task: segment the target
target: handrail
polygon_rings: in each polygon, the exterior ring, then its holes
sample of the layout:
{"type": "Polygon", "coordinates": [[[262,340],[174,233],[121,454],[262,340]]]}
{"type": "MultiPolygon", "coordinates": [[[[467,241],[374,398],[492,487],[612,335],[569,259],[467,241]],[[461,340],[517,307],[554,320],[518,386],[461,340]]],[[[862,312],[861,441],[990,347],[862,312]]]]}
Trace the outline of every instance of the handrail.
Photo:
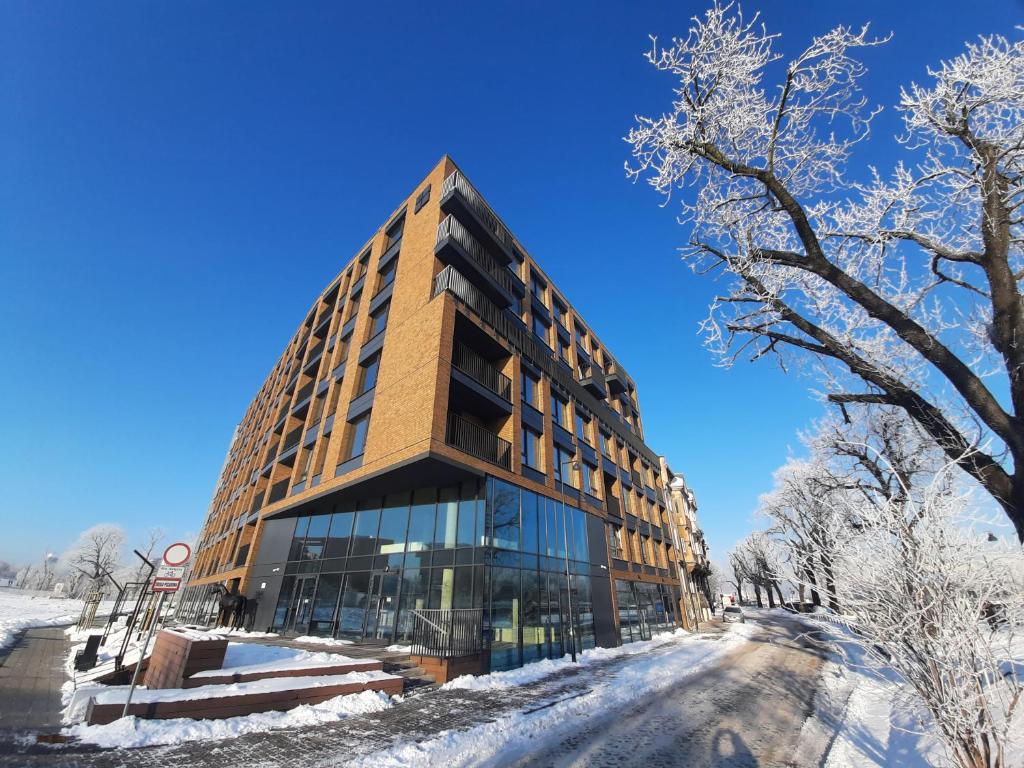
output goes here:
{"type": "Polygon", "coordinates": [[[481,652],[484,646],[483,635],[483,609],[418,609],[411,611],[413,622],[410,654],[440,658],[451,658],[474,655],[481,652]]]}
{"type": "Polygon", "coordinates": [[[481,220],[494,235],[498,242],[505,246],[513,255],[520,252],[511,233],[480,194],[459,170],[455,170],[443,181],[441,192],[442,197],[454,190],[458,191],[463,198],[470,204],[481,220]]]}
{"type": "Polygon", "coordinates": [[[454,367],[466,374],[482,385],[507,401],[511,402],[511,391],[512,383],[510,378],[497,370],[484,359],[464,344],[457,341],[453,345],[452,363],[454,367]]]}
{"type": "Polygon", "coordinates": [[[447,419],[446,442],[450,445],[506,469],[511,469],[511,443],[485,428],[471,422],[450,411],[447,419]]]}
{"type": "Polygon", "coordinates": [[[523,291],[522,284],[517,289],[514,280],[519,281],[508,268],[500,265],[454,216],[449,215],[438,225],[436,243],[440,243],[448,237],[456,242],[505,290],[514,295],[523,291]]]}

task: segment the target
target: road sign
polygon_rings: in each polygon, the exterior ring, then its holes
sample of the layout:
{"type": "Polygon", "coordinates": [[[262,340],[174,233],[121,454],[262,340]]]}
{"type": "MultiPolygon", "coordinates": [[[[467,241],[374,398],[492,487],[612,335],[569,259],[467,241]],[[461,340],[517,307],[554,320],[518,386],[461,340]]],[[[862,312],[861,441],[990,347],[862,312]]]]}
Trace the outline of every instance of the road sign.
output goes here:
{"type": "Polygon", "coordinates": [[[152,583],[152,592],[157,593],[172,592],[176,592],[180,589],[182,578],[164,578],[156,577],[152,583]]]}
{"type": "Polygon", "coordinates": [[[155,574],[155,578],[176,578],[180,579],[184,577],[186,569],[186,566],[173,566],[164,564],[164,565],[159,566],[155,574]]]}
{"type": "Polygon", "coordinates": [[[187,563],[191,556],[191,548],[187,544],[179,542],[171,545],[165,550],[163,557],[163,564],[170,566],[183,566],[187,563]]]}

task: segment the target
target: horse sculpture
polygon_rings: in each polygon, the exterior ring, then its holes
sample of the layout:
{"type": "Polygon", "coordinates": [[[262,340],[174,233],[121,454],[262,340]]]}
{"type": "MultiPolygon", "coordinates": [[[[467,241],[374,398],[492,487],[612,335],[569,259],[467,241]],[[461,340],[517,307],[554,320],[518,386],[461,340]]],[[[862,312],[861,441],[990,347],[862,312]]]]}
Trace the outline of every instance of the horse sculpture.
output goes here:
{"type": "Polygon", "coordinates": [[[231,592],[223,585],[217,585],[211,590],[210,595],[217,595],[220,608],[217,625],[227,626],[231,629],[243,629],[245,624],[247,598],[243,595],[231,592]]]}

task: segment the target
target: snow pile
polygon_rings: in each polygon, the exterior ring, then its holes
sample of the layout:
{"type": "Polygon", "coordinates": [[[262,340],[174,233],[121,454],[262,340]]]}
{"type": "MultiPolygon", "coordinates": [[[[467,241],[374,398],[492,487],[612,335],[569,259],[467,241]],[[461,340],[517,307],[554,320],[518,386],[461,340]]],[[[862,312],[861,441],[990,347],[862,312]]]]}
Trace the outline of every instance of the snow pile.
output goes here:
{"type": "Polygon", "coordinates": [[[638,642],[613,648],[592,648],[578,654],[578,661],[575,666],[568,655],[556,660],[546,659],[528,664],[521,668],[495,672],[481,676],[468,675],[459,677],[441,686],[441,689],[499,690],[532,683],[563,670],[579,666],[586,666],[601,661],[618,657],[640,654],[690,635],[684,630],[678,629],[673,632],[655,634],[651,640],[638,642]]]}
{"type": "Polygon", "coordinates": [[[292,639],[292,642],[306,644],[329,645],[327,646],[338,645],[352,645],[353,641],[335,638],[305,635],[292,639]]]}
{"type": "Polygon", "coordinates": [[[177,744],[189,741],[230,739],[249,733],[316,725],[337,721],[350,716],[380,711],[392,705],[387,694],[374,691],[365,691],[360,693],[337,697],[316,705],[304,705],[285,712],[268,712],[218,720],[171,719],[167,720],[147,720],[134,717],[123,718],[107,725],[88,726],[81,724],[63,730],[64,734],[104,748],[130,748],[148,746],[177,744]]]}
{"type": "Polygon", "coordinates": [[[252,643],[229,643],[223,664],[221,669],[201,671],[193,674],[190,679],[237,674],[303,669],[312,669],[349,663],[354,664],[362,663],[373,664],[375,661],[363,661],[334,653],[309,651],[290,647],[264,645],[252,643]]]}
{"type": "Polygon", "coordinates": [[[82,601],[69,599],[27,595],[16,591],[3,590],[0,594],[0,649],[13,644],[17,635],[30,627],[62,625],[77,621],[83,606],[82,601]]]}
{"type": "MultiPolygon", "coordinates": [[[[419,742],[401,742],[390,748],[346,763],[349,767],[384,768],[430,765],[491,765],[500,757],[502,764],[512,764],[536,744],[536,739],[557,740],[576,729],[583,720],[684,682],[686,678],[712,665],[722,656],[746,641],[741,633],[731,632],[716,641],[678,632],[657,636],[650,641],[613,649],[595,649],[585,652],[590,663],[599,656],[632,656],[612,676],[594,681],[593,687],[581,695],[569,697],[549,706],[528,712],[517,712],[463,731],[444,731],[433,738],[419,742]],[[659,647],[659,653],[650,655],[642,653],[659,647]]],[[[531,668],[545,663],[539,662],[517,670],[492,674],[488,678],[504,680],[517,679],[520,685],[533,675],[531,668]]],[[[564,660],[550,663],[564,668],[564,660]]]]}
{"type": "Polygon", "coordinates": [[[387,647],[386,651],[390,652],[405,653],[411,653],[411,645],[394,644],[387,647]]]}
{"type": "Polygon", "coordinates": [[[206,633],[219,636],[230,636],[244,638],[274,638],[278,637],[278,633],[267,632],[247,631],[239,629],[235,629],[225,626],[220,626],[202,631],[206,633]]]}

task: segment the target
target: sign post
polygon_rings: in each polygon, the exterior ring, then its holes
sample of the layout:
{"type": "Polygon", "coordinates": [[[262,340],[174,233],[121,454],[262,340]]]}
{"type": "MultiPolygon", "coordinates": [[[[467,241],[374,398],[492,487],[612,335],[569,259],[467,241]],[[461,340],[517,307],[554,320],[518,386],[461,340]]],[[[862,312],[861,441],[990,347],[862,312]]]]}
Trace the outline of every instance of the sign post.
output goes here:
{"type": "Polygon", "coordinates": [[[180,587],[186,566],[191,556],[191,549],[187,544],[179,542],[171,545],[165,550],[161,564],[153,578],[151,591],[159,594],[156,609],[136,663],[123,711],[121,717],[128,717],[129,708],[149,643],[161,615],[163,604],[167,594],[177,592],[180,587]]]}

